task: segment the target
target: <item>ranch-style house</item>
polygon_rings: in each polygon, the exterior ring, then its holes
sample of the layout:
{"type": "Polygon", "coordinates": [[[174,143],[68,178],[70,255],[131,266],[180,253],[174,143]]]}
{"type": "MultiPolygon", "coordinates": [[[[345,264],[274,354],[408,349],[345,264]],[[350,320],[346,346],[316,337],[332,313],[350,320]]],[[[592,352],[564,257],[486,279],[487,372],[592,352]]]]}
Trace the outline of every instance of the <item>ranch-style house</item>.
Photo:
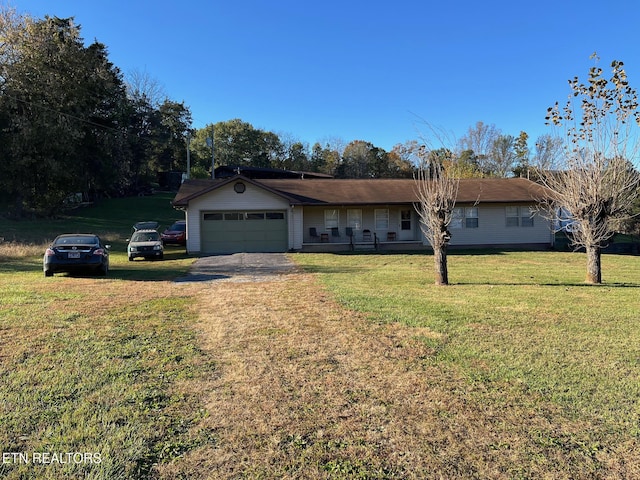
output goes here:
{"type": "MultiPolygon", "coordinates": [[[[419,225],[415,184],[414,179],[249,178],[243,175],[235,175],[226,178],[185,180],[173,200],[173,206],[185,212],[187,227],[187,252],[195,254],[226,254],[239,252],[338,251],[363,249],[414,250],[429,247],[419,225]]],[[[553,245],[554,237],[551,222],[535,208],[546,191],[540,185],[523,178],[497,179],[461,179],[454,216],[449,228],[452,234],[451,247],[483,248],[547,248],[553,245]]]]}

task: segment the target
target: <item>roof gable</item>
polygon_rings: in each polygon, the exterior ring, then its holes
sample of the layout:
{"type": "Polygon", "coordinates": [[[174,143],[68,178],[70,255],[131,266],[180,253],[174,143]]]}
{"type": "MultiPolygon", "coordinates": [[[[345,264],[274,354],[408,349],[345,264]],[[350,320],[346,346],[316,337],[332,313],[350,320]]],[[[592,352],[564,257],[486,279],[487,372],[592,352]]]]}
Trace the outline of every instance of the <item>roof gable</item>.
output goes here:
{"type": "Polygon", "coordinates": [[[199,179],[187,180],[183,182],[172,203],[176,207],[187,206],[190,201],[194,199],[219,189],[225,186],[239,181],[257,186],[257,187],[268,191],[278,196],[283,197],[288,200],[293,204],[299,203],[293,198],[292,198],[285,192],[276,191],[264,184],[264,180],[259,182],[241,175],[237,175],[233,177],[218,179],[199,179]]]}

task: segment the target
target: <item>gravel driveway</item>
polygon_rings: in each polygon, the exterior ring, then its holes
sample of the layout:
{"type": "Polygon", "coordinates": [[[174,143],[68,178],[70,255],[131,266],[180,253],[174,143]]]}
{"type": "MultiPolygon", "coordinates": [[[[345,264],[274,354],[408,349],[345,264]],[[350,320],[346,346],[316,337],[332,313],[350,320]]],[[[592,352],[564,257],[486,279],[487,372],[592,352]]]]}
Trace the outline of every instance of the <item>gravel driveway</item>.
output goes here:
{"type": "Polygon", "coordinates": [[[296,265],[283,253],[237,253],[226,255],[216,255],[198,258],[192,266],[188,275],[174,280],[178,282],[193,282],[222,281],[245,282],[275,280],[282,276],[296,271],[296,265]]]}

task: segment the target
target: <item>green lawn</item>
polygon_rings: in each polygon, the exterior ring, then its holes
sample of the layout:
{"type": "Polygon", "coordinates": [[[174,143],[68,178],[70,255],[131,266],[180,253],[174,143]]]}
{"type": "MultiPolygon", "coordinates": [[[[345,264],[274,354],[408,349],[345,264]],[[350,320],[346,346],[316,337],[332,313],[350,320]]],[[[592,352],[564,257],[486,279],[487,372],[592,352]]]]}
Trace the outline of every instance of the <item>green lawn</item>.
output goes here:
{"type": "Polygon", "coordinates": [[[582,283],[585,259],[583,254],[550,252],[480,252],[449,255],[450,287],[434,287],[432,257],[427,255],[295,255],[296,261],[309,271],[316,272],[330,291],[346,306],[364,312],[375,322],[397,322],[415,327],[425,327],[437,334],[422,339],[433,349],[433,355],[424,360],[426,364],[452,369],[467,378],[469,395],[476,397],[482,403],[507,410],[514,404],[534,411],[552,409],[554,421],[560,422],[555,428],[539,432],[541,444],[568,452],[580,468],[574,467],[574,472],[599,471],[605,466],[598,460],[600,454],[609,459],[635,459],[634,469],[640,468],[637,452],[629,453],[640,444],[640,314],[640,257],[603,255],[604,286],[590,286],[582,283]]]}
{"type": "Polygon", "coordinates": [[[166,228],[176,220],[184,219],[184,213],[173,209],[170,203],[175,195],[171,193],[160,193],[151,196],[107,199],[93,205],[86,206],[63,212],[56,219],[8,220],[0,217],[0,235],[6,242],[15,241],[26,243],[45,243],[61,233],[96,233],[108,240],[123,242],[131,234],[133,224],[139,221],[154,220],[160,223],[160,230],[166,228]]]}
{"type": "MultiPolygon", "coordinates": [[[[169,195],[110,201],[56,220],[20,222],[0,221],[0,226],[13,251],[0,244],[0,443],[3,453],[66,452],[100,453],[101,464],[40,465],[0,462],[0,478],[153,478],[156,465],[179,460],[185,453],[205,448],[214,456],[219,434],[199,427],[207,412],[203,395],[207,378],[218,374],[216,355],[202,350],[197,332],[198,311],[195,305],[204,287],[172,284],[171,279],[184,275],[193,260],[180,249],[170,249],[164,262],[127,262],[124,240],[136,220],[155,219],[165,224],[181,216],[168,205],[169,195]],[[113,267],[107,279],[61,275],[44,279],[41,268],[41,246],[16,248],[30,242],[41,242],[62,231],[93,231],[111,239],[113,267]]],[[[453,252],[449,257],[450,287],[433,286],[433,258],[427,254],[290,254],[305,271],[312,272],[343,307],[364,313],[373,323],[396,323],[411,330],[430,352],[408,368],[439,372],[452,379],[451,394],[462,405],[477,405],[486,424],[477,430],[496,439],[476,439],[504,457],[518,460],[501,478],[635,478],[640,472],[640,256],[603,255],[603,286],[584,285],[584,254],[559,252],[453,252]]],[[[465,473],[488,462],[482,449],[464,452],[465,473]]],[[[458,412],[441,410],[441,421],[473,428],[458,412]]],[[[413,454],[433,457],[431,463],[439,463],[438,452],[424,450],[413,454]]],[[[363,478],[356,469],[330,478],[363,478]]],[[[442,471],[460,471],[452,464],[442,471]]],[[[261,315],[249,308],[245,315],[261,315]]],[[[393,465],[393,457],[379,463],[393,465]]]]}
{"type": "Polygon", "coordinates": [[[98,205],[78,209],[56,219],[24,221],[0,220],[0,229],[5,240],[0,246],[0,442],[3,454],[9,455],[0,465],[0,478],[98,478],[102,479],[149,478],[155,464],[172,460],[191,448],[207,441],[207,432],[194,432],[192,428],[205,413],[190,385],[215,370],[214,363],[200,351],[192,325],[196,317],[192,307],[192,292],[173,289],[170,281],[185,274],[193,261],[182,248],[168,247],[163,262],[127,261],[126,240],[135,221],[153,219],[165,226],[182,215],[169,206],[170,194],[149,197],[110,200],[98,205]],[[107,279],[62,274],[44,279],[42,271],[42,257],[45,242],[64,232],[95,232],[111,243],[111,270],[107,279]],[[89,455],[90,461],[75,462],[63,457],[70,452],[89,455]]]}

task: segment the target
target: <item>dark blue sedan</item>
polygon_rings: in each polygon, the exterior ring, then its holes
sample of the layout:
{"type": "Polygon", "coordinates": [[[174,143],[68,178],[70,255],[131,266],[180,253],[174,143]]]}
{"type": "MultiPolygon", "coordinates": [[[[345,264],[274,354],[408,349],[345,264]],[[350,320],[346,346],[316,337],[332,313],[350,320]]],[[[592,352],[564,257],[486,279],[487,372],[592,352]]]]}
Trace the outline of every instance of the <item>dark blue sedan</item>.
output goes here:
{"type": "Polygon", "coordinates": [[[93,234],[64,234],[57,237],[47,249],[44,255],[43,262],[44,276],[51,276],[55,273],[60,272],[87,272],[96,273],[103,276],[107,275],[109,268],[109,245],[104,245],[98,236],[93,234]]]}

